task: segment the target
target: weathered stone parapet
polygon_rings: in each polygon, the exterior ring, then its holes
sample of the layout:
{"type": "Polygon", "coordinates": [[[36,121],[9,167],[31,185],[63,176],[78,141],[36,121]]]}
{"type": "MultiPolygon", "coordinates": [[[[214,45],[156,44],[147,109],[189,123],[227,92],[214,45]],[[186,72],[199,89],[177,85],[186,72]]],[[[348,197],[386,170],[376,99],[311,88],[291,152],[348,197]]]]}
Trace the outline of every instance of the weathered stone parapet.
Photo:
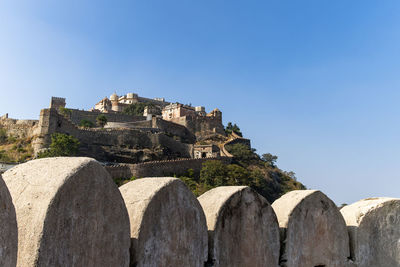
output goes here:
{"type": "Polygon", "coordinates": [[[100,164],[90,158],[51,158],[30,161],[15,167],[4,173],[3,177],[10,191],[15,206],[18,225],[18,252],[17,267],[41,266],[129,266],[129,218],[121,194],[109,175],[100,164]]]}
{"type": "Polygon", "coordinates": [[[18,232],[15,210],[10,193],[0,173],[0,201],[1,205],[0,214],[0,226],[1,224],[0,233],[0,266],[9,267],[16,267],[17,256],[18,232]]]}
{"type": "Polygon", "coordinates": [[[349,244],[349,240],[344,219],[334,203],[325,195],[319,191],[311,190],[295,190],[284,195],[273,203],[272,206],[277,216],[281,232],[281,257],[280,262],[281,266],[290,267],[295,266],[299,267],[310,266],[310,267],[319,266],[340,267],[348,265],[348,258],[350,255],[349,244]]]}
{"type": "Polygon", "coordinates": [[[245,186],[221,186],[213,189],[201,195],[198,199],[203,208],[206,216],[209,235],[209,263],[213,266],[250,266],[255,267],[260,266],[278,266],[280,245],[279,240],[279,228],[276,216],[273,210],[267,200],[250,188],[245,186]]]}
{"type": "Polygon", "coordinates": [[[358,201],[341,209],[349,231],[352,256],[358,267],[382,266],[400,266],[400,199],[388,198],[370,198],[358,201]]]}
{"type": "Polygon", "coordinates": [[[120,187],[121,192],[128,210],[131,226],[131,266],[181,266],[202,267],[207,259],[207,230],[205,217],[200,205],[196,198],[189,190],[183,182],[175,178],[143,178],[128,183],[120,187]]]}

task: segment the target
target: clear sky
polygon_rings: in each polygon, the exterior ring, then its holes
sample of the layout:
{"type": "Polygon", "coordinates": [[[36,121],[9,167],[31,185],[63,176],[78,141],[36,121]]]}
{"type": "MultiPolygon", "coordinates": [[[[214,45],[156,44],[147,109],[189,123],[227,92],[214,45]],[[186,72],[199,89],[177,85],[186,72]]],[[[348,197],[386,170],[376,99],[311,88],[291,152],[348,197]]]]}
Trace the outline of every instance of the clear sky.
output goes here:
{"type": "Polygon", "coordinates": [[[295,172],[299,180],[309,188],[322,190],[338,204],[354,202],[362,198],[377,196],[400,197],[400,100],[400,0],[336,0],[305,0],[299,1],[277,0],[204,0],[200,1],[178,0],[109,1],[101,0],[71,0],[65,1],[43,0],[0,0],[0,114],[8,113],[13,118],[37,118],[41,109],[48,106],[51,96],[66,97],[67,107],[89,109],[101,98],[113,93],[122,94],[134,92],[147,97],[164,97],[169,101],[204,105],[208,111],[217,107],[223,112],[224,123],[231,121],[238,124],[260,154],[269,152],[278,156],[278,166],[285,170],[295,172]]]}

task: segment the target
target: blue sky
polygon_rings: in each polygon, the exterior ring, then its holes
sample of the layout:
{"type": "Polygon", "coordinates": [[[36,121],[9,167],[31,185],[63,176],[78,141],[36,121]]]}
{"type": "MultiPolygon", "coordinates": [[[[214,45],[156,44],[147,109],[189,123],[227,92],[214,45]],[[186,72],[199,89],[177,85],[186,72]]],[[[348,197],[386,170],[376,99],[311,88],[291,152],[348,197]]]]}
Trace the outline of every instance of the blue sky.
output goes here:
{"type": "Polygon", "coordinates": [[[400,177],[400,128],[399,124],[400,106],[400,30],[400,1],[338,0],[334,1],[320,0],[289,1],[285,0],[209,1],[170,0],[122,1],[52,1],[48,0],[26,1],[1,0],[0,5],[0,114],[9,113],[12,118],[38,118],[40,109],[48,106],[51,96],[66,97],[68,107],[89,109],[103,96],[133,92],[146,97],[164,97],[168,100],[207,106],[207,111],[217,107],[222,110],[225,123],[231,121],[238,124],[260,154],[267,152],[278,155],[278,164],[282,169],[295,172],[299,180],[309,188],[322,190],[338,204],[354,202],[362,198],[377,196],[399,197],[400,177]]]}

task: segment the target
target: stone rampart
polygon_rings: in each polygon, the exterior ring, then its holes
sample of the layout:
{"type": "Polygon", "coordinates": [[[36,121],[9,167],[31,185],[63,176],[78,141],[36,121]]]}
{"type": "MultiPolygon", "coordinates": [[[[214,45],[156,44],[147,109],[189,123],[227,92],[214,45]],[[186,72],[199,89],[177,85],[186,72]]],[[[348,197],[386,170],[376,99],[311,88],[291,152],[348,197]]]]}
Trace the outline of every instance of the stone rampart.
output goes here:
{"type": "Polygon", "coordinates": [[[135,180],[119,187],[129,213],[131,227],[131,266],[184,266],[203,267],[207,259],[207,230],[205,217],[202,209],[199,203],[195,197],[181,180],[174,178],[147,178],[135,180]]]}
{"type": "Polygon", "coordinates": [[[100,114],[105,116],[109,122],[130,122],[145,121],[147,117],[141,116],[134,116],[121,113],[102,113],[98,111],[87,111],[75,109],[68,109],[70,114],[69,115],[70,120],[74,123],[74,124],[79,125],[82,120],[88,120],[95,124],[96,124],[96,119],[100,114]]]}
{"type": "Polygon", "coordinates": [[[213,266],[252,266],[256,267],[269,266],[278,266],[279,260],[280,241],[279,236],[279,228],[276,216],[273,210],[267,200],[250,188],[246,186],[221,186],[213,189],[201,195],[198,199],[204,211],[206,216],[209,235],[209,263],[213,266]]]}
{"type": "Polygon", "coordinates": [[[177,157],[188,158],[192,157],[192,145],[177,141],[163,133],[159,133],[150,129],[120,129],[82,128],[78,127],[69,119],[61,115],[54,109],[45,109],[41,111],[39,127],[39,137],[33,143],[34,150],[36,152],[49,146],[51,141],[50,137],[52,133],[64,133],[76,137],[80,142],[79,155],[84,156],[93,157],[101,161],[131,162],[131,163],[143,161],[146,156],[143,151],[146,150],[159,150],[158,154],[153,153],[154,159],[175,158],[177,157]]]}
{"type": "Polygon", "coordinates": [[[248,187],[219,187],[205,193],[197,200],[181,180],[174,178],[143,178],[127,183],[118,189],[102,166],[92,159],[71,157],[35,160],[16,166],[3,174],[5,185],[0,178],[0,199],[3,207],[0,211],[0,220],[2,227],[0,238],[0,265],[9,267],[50,266],[206,266],[278,266],[285,267],[291,266],[308,267],[338,266],[345,267],[390,267],[400,266],[399,251],[400,208],[399,199],[381,198],[366,199],[343,208],[340,212],[330,199],[319,191],[307,190],[289,192],[274,202],[271,207],[262,197],[248,187]],[[280,229],[280,242],[278,242],[278,224],[280,229]]]}
{"type": "Polygon", "coordinates": [[[273,203],[272,206],[277,216],[281,233],[281,254],[280,265],[287,267],[320,266],[341,267],[345,266],[350,255],[349,240],[344,220],[335,204],[329,198],[319,191],[311,190],[295,190],[284,195],[273,203]]]}
{"type": "Polygon", "coordinates": [[[106,171],[95,160],[87,158],[51,158],[31,161],[17,166],[4,173],[4,180],[9,190],[14,203],[18,225],[18,252],[17,267],[47,266],[129,266],[129,249],[130,245],[129,232],[129,218],[124,202],[118,189],[106,171]]]}
{"type": "Polygon", "coordinates": [[[350,236],[350,243],[352,251],[352,258],[359,267],[378,266],[400,266],[400,211],[400,199],[388,198],[372,198],[370,199],[364,199],[342,208],[341,212],[346,222],[350,236]]]}
{"type": "Polygon", "coordinates": [[[126,179],[134,176],[138,178],[149,177],[157,177],[174,176],[178,176],[187,174],[188,170],[191,169],[196,173],[199,173],[201,169],[204,162],[211,160],[217,160],[221,161],[226,164],[231,163],[231,158],[227,157],[220,157],[216,158],[187,159],[182,159],[159,161],[155,161],[133,164],[123,164],[107,166],[104,168],[110,173],[111,177],[116,178],[122,178],[126,179]]]}

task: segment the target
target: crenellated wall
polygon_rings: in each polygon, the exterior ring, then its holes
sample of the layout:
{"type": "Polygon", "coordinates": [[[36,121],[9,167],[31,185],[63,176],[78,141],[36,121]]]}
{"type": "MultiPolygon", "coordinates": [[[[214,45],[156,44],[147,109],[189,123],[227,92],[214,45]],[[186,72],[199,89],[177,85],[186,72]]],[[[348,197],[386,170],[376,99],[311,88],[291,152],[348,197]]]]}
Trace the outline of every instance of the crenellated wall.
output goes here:
{"type": "Polygon", "coordinates": [[[37,159],[17,166],[5,172],[0,179],[0,199],[3,207],[0,211],[0,221],[2,225],[0,243],[0,265],[9,267],[68,266],[108,267],[147,266],[223,266],[326,267],[330,266],[351,267],[400,267],[400,199],[390,198],[372,198],[362,200],[339,210],[327,196],[317,190],[300,190],[289,192],[270,205],[264,198],[247,186],[231,186],[215,188],[205,193],[197,199],[180,179],[167,177],[137,179],[117,188],[110,176],[100,164],[93,159],[76,157],[37,159]]]}
{"type": "Polygon", "coordinates": [[[188,170],[191,169],[197,174],[200,173],[201,168],[203,163],[210,160],[216,160],[221,161],[225,164],[230,164],[232,159],[228,157],[219,157],[217,158],[211,158],[189,159],[180,159],[159,161],[155,161],[133,164],[121,164],[117,165],[105,166],[106,169],[110,174],[112,178],[122,178],[127,179],[133,176],[137,178],[150,177],[179,176],[187,174],[188,170]]]}

